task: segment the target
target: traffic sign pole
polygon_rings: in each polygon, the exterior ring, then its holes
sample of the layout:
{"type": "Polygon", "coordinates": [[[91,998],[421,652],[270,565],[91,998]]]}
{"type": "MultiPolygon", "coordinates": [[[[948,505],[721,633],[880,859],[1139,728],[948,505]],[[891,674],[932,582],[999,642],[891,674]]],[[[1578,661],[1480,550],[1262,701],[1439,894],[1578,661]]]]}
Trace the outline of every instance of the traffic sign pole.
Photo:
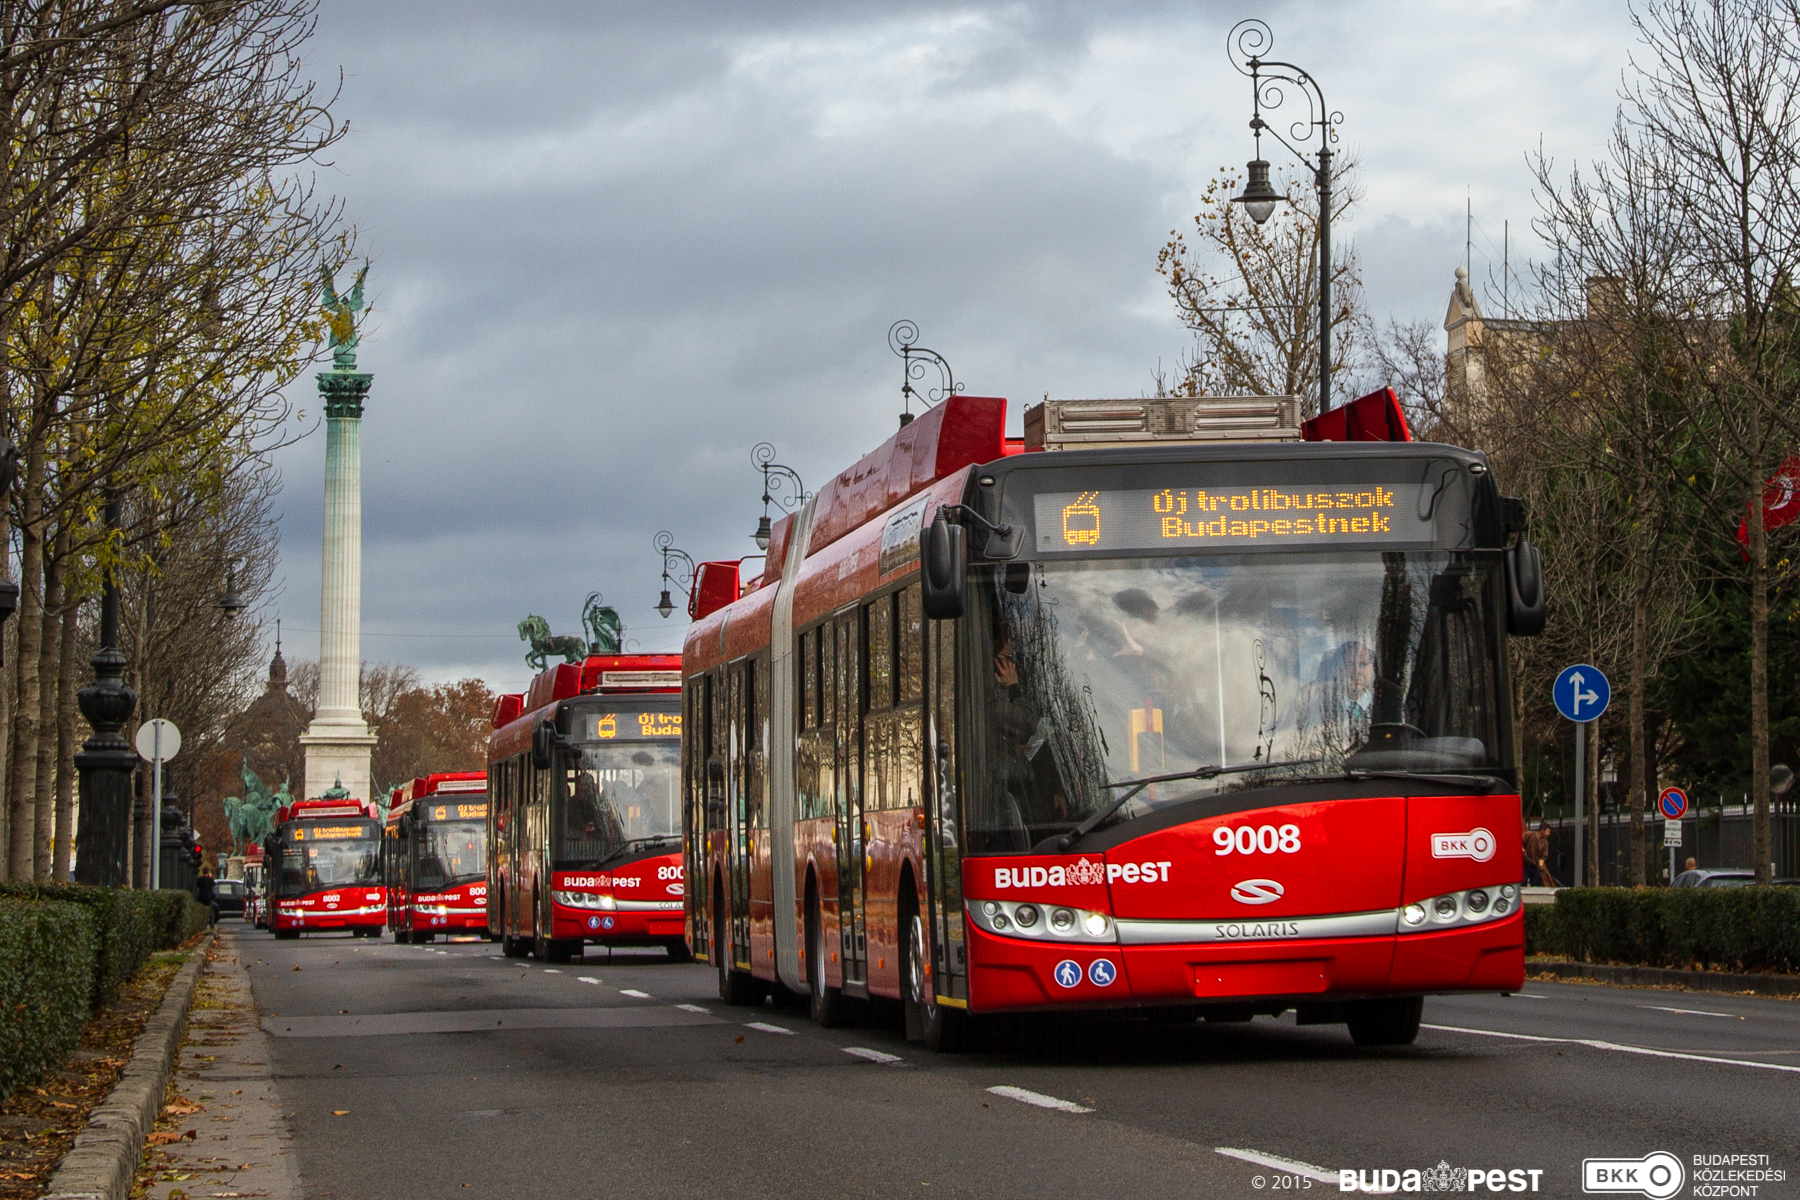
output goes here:
{"type": "Polygon", "coordinates": [[[139,756],[152,763],[153,802],[152,837],[153,845],[149,882],[152,890],[161,889],[161,847],[162,767],[164,762],[176,756],[181,748],[180,731],[172,722],[162,717],[145,722],[139,728],[134,742],[139,756]]]}
{"type": "Polygon", "coordinates": [[[1584,886],[1586,849],[1585,795],[1586,771],[1586,726],[1602,716],[1610,704],[1610,684],[1602,672],[1588,664],[1576,664],[1562,669],[1553,684],[1553,700],[1560,714],[1576,724],[1575,837],[1574,883],[1576,887],[1584,886]]]}
{"type": "Polygon", "coordinates": [[[1585,732],[1588,725],[1584,722],[1576,722],[1576,745],[1575,764],[1576,774],[1574,800],[1575,810],[1575,849],[1574,886],[1578,888],[1584,886],[1586,823],[1584,811],[1585,765],[1585,732]]]}

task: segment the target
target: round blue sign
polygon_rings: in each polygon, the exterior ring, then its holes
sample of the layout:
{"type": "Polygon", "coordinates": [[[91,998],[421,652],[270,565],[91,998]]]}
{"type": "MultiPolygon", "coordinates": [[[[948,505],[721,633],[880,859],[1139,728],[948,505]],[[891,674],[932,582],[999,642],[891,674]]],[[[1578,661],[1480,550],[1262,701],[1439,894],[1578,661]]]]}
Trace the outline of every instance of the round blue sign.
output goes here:
{"type": "Polygon", "coordinates": [[[1565,668],[1557,677],[1553,685],[1553,699],[1557,709],[1564,718],[1580,724],[1597,720],[1608,708],[1610,701],[1610,684],[1604,674],[1591,665],[1577,664],[1565,668]]]}
{"type": "Polygon", "coordinates": [[[602,928],[610,930],[614,925],[614,918],[609,916],[602,918],[601,922],[602,928]]]}
{"type": "Polygon", "coordinates": [[[1088,977],[1093,984],[1100,987],[1107,987],[1116,979],[1116,967],[1109,959],[1095,959],[1090,965],[1088,972],[1088,977]]]}
{"type": "Polygon", "coordinates": [[[1671,787],[1660,792],[1658,803],[1662,814],[1669,820],[1682,820],[1687,814],[1689,803],[1686,793],[1681,788],[1671,787]]]}
{"type": "Polygon", "coordinates": [[[1053,976],[1057,984],[1064,988],[1074,988],[1080,983],[1082,976],[1082,970],[1079,964],[1072,960],[1063,960],[1054,967],[1053,976]]]}
{"type": "Polygon", "coordinates": [[[587,919],[587,927],[592,930],[600,928],[600,918],[597,916],[589,916],[587,919]]]}

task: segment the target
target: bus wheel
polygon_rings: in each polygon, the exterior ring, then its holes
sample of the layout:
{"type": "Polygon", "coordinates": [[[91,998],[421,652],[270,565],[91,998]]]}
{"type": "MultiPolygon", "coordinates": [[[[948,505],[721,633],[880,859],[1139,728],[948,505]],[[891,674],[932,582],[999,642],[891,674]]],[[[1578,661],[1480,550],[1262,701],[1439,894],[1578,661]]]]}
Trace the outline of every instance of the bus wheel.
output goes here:
{"type": "Polygon", "coordinates": [[[925,930],[922,917],[915,907],[902,926],[907,944],[901,951],[905,972],[904,1001],[907,1040],[922,1041],[932,1051],[949,1053],[962,1050],[966,1039],[966,1016],[963,1012],[945,1007],[937,1002],[934,987],[925,974],[925,930]]]}
{"type": "Polygon", "coordinates": [[[831,1028],[843,1026],[846,1022],[845,1004],[841,988],[829,987],[826,982],[826,958],[822,917],[816,891],[809,890],[807,909],[807,960],[811,1018],[822,1027],[831,1028]]]}
{"type": "Polygon", "coordinates": [[[531,942],[527,939],[505,935],[502,939],[503,956],[510,958],[522,958],[527,957],[531,949],[531,942]]]}
{"type": "Polygon", "coordinates": [[[295,930],[275,930],[275,937],[279,940],[293,940],[299,938],[299,931],[295,930]]]}
{"type": "Polygon", "coordinates": [[[411,940],[413,944],[426,944],[435,941],[435,934],[431,932],[414,930],[411,936],[411,940]]]}
{"type": "Polygon", "coordinates": [[[1412,996],[1350,1002],[1346,1004],[1348,1029],[1355,1045],[1362,1046],[1410,1045],[1416,1040],[1421,1022],[1423,997],[1412,996]]]}
{"type": "Polygon", "coordinates": [[[691,962],[694,958],[685,938],[674,938],[665,943],[665,948],[670,962],[683,963],[691,962]]]}
{"type": "MultiPolygon", "coordinates": [[[[533,954],[542,962],[566,964],[574,957],[575,950],[580,947],[581,943],[542,937],[538,937],[533,944],[533,954]]],[[[424,935],[429,939],[430,935],[424,935]]]]}

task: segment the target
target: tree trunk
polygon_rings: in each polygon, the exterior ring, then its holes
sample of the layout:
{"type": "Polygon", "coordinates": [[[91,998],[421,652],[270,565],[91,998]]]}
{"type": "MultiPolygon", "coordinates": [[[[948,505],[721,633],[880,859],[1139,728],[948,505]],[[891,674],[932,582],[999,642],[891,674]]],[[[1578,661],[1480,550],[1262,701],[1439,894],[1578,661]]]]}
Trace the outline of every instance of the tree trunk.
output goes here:
{"type": "Polygon", "coordinates": [[[10,839],[8,864],[10,879],[31,879],[33,863],[37,734],[40,705],[38,670],[42,631],[41,583],[43,553],[41,517],[46,454],[41,439],[33,439],[26,451],[21,538],[20,598],[18,615],[17,680],[8,781],[10,839]]]}
{"type": "Polygon", "coordinates": [[[1751,642],[1752,757],[1750,766],[1753,803],[1753,853],[1758,883],[1767,885],[1773,880],[1771,845],[1770,800],[1770,763],[1768,676],[1769,577],[1760,462],[1753,480],[1753,492],[1747,524],[1749,530],[1751,642]]]}
{"type": "Polygon", "coordinates": [[[1648,502],[1640,479],[1632,602],[1628,705],[1630,764],[1625,802],[1629,807],[1630,820],[1629,881],[1632,886],[1643,886],[1647,883],[1645,834],[1646,782],[1644,775],[1645,748],[1647,744],[1646,701],[1648,662],[1648,623],[1652,574],[1650,559],[1648,502]]]}
{"type": "Polygon", "coordinates": [[[80,745],[76,699],[76,655],[79,618],[79,602],[69,602],[62,622],[59,652],[57,722],[58,760],[55,790],[56,799],[55,844],[53,859],[53,877],[59,881],[70,879],[74,833],[76,828],[74,755],[80,745]]]}
{"type": "Polygon", "coordinates": [[[54,823],[54,773],[58,744],[56,737],[59,666],[64,599],[64,572],[68,542],[67,531],[59,531],[53,551],[47,556],[44,571],[44,598],[39,662],[40,704],[36,742],[34,794],[35,798],[33,878],[41,882],[51,875],[54,823]]]}
{"type": "MultiPolygon", "coordinates": [[[[160,814],[155,811],[149,772],[140,767],[136,772],[136,843],[137,887],[151,888],[153,876],[153,856],[158,852],[160,839],[160,814]]],[[[152,717],[148,687],[146,646],[149,629],[149,587],[146,582],[138,609],[136,634],[128,676],[133,678],[139,701],[124,732],[135,743],[136,729],[152,717]]]]}
{"type": "Polygon", "coordinates": [[[1586,818],[1588,825],[1585,853],[1585,885],[1589,887],[1601,886],[1600,865],[1600,841],[1603,824],[1601,818],[1602,807],[1599,787],[1601,751],[1601,723],[1597,720],[1589,724],[1587,732],[1586,758],[1583,767],[1587,800],[1586,818]]]}

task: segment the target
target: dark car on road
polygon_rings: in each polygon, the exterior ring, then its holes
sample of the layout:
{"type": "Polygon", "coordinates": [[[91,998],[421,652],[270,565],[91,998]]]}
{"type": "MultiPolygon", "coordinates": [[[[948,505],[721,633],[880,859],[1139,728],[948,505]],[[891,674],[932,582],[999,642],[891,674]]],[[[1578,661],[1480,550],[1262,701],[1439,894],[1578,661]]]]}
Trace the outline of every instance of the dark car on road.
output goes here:
{"type": "Polygon", "coordinates": [[[217,917],[229,916],[243,918],[246,895],[246,886],[242,880],[228,879],[220,879],[215,882],[213,892],[213,907],[217,917]]]}
{"type": "MultiPolygon", "coordinates": [[[[1722,869],[1700,869],[1685,871],[1676,877],[1672,886],[1694,888],[1729,888],[1753,886],[1756,882],[1756,872],[1751,869],[1726,868],[1722,869]]],[[[1775,878],[1772,883],[1777,886],[1800,886],[1800,879],[1788,878],[1775,878]]]]}

